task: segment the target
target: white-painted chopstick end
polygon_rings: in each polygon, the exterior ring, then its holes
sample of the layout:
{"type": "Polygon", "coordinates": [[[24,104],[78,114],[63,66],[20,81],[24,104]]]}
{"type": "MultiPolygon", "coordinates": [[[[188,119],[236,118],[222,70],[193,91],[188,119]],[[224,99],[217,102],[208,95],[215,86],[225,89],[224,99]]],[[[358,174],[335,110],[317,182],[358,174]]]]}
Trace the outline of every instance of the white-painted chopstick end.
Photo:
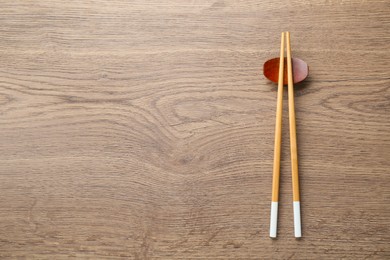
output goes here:
{"type": "Polygon", "coordinates": [[[296,238],[300,238],[302,237],[301,230],[301,218],[300,207],[300,203],[299,201],[295,201],[293,202],[294,220],[294,233],[296,238]]]}
{"type": "Polygon", "coordinates": [[[271,211],[270,228],[270,237],[272,238],[276,238],[277,236],[277,228],[278,210],[278,202],[272,202],[271,207],[271,211]]]}

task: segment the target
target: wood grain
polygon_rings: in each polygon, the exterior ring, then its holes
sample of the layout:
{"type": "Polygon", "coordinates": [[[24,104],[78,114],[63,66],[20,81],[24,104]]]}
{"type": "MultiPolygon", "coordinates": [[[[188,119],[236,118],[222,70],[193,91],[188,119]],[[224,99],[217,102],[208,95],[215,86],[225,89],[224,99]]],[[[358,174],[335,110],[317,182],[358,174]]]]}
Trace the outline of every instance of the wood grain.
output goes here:
{"type": "Polygon", "coordinates": [[[136,1],[44,1],[2,0],[0,20],[0,257],[6,259],[190,259],[385,259],[390,257],[390,157],[390,72],[389,1],[267,1],[198,0],[136,1]],[[286,92],[284,97],[279,236],[274,242],[268,238],[272,177],[273,145],[277,88],[262,76],[262,62],[277,56],[281,31],[291,31],[293,55],[306,61],[310,68],[309,78],[295,89],[295,96],[302,213],[303,238],[298,241],[293,238],[292,194],[286,92]]]}

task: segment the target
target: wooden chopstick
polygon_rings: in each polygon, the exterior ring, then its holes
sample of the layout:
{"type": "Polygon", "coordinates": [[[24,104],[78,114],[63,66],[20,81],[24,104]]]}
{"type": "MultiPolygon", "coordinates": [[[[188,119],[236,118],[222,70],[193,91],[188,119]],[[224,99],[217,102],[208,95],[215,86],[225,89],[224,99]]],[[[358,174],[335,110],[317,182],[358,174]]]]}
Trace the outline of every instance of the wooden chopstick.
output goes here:
{"type": "Polygon", "coordinates": [[[276,118],[275,134],[274,155],[273,173],[272,192],[271,212],[270,229],[270,238],[276,238],[277,234],[278,205],[279,190],[280,168],[281,141],[282,133],[282,113],[283,95],[283,91],[284,59],[284,51],[285,35],[282,31],[281,38],[280,59],[279,64],[278,87],[277,101],[276,118]]]}
{"type": "Polygon", "coordinates": [[[301,225],[300,202],[299,184],[298,169],[297,142],[296,137],[296,125],[295,116],[294,93],[293,78],[291,54],[290,33],[286,31],[287,45],[287,57],[288,79],[288,93],[289,115],[290,137],[291,160],[292,170],[292,178],[293,198],[294,220],[294,233],[296,238],[301,238],[301,225]]]}

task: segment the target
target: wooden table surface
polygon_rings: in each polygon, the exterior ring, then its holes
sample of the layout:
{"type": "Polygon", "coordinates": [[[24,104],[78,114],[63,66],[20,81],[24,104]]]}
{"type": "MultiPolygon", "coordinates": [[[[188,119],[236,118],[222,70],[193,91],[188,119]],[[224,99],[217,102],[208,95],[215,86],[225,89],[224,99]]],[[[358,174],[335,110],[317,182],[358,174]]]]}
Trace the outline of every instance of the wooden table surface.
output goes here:
{"type": "Polygon", "coordinates": [[[314,1],[304,0],[282,1],[234,0],[104,1],[31,1],[1,0],[0,8],[0,258],[5,259],[171,259],[385,259],[390,257],[390,65],[390,5],[388,1],[314,1]],[[279,54],[280,32],[291,31],[293,55],[306,61],[310,67],[310,75],[306,82],[295,88],[302,209],[303,239],[294,240],[288,122],[287,91],[284,100],[281,195],[278,240],[268,238],[270,209],[276,98],[276,88],[262,76],[262,62],[279,54]]]}

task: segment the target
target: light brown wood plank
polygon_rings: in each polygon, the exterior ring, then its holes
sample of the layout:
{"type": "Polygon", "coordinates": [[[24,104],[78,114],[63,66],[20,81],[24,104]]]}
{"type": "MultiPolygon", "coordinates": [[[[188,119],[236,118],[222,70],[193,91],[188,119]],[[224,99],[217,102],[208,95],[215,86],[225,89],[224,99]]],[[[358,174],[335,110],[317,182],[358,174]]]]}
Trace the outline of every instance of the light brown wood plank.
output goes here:
{"type": "Polygon", "coordinates": [[[232,1],[180,0],[158,1],[3,1],[0,6],[0,257],[6,259],[244,259],[385,259],[390,257],[390,191],[388,187],[390,170],[390,40],[390,7],[388,1],[232,1]],[[278,240],[268,239],[276,100],[276,87],[262,76],[262,64],[279,53],[280,31],[291,31],[292,54],[306,61],[310,68],[309,78],[295,89],[295,99],[302,211],[303,239],[293,239],[292,198],[288,124],[287,90],[284,94],[280,208],[278,240]]]}

